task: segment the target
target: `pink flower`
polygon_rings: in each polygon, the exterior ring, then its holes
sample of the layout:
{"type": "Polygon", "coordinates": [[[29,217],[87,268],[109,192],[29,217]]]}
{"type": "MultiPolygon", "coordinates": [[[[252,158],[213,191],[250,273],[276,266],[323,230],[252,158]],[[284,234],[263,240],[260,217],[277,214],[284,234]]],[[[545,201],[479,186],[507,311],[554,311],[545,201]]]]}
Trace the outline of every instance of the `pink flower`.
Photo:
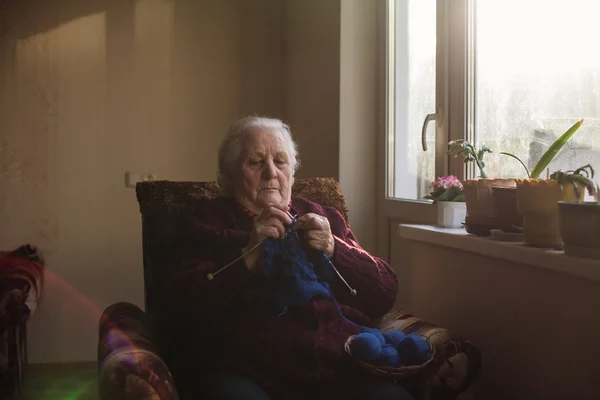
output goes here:
{"type": "Polygon", "coordinates": [[[462,185],[460,181],[457,177],[453,175],[438,177],[431,185],[434,190],[447,190],[452,187],[457,187],[462,189],[462,185]]]}

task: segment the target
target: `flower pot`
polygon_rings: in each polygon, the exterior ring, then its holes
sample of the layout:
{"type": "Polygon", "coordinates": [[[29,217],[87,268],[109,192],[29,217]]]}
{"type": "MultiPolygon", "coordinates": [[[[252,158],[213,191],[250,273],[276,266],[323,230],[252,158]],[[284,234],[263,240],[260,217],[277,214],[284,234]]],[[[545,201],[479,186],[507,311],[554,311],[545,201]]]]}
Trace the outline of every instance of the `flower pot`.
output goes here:
{"type": "Polygon", "coordinates": [[[558,202],[559,218],[559,225],[560,233],[563,243],[565,254],[571,256],[594,259],[600,259],[600,205],[595,202],[587,202],[583,203],[571,202],[558,202]]]}
{"type": "Polygon", "coordinates": [[[438,210],[438,225],[442,227],[449,228],[461,228],[465,220],[466,214],[466,202],[437,202],[438,210]]]}
{"type": "Polygon", "coordinates": [[[465,224],[467,232],[480,236],[489,236],[491,229],[497,228],[497,215],[492,191],[494,187],[509,187],[517,185],[513,179],[481,179],[477,180],[470,180],[462,181],[463,185],[466,203],[467,213],[465,224]]]}
{"type": "Polygon", "coordinates": [[[493,187],[492,192],[496,210],[496,223],[499,229],[508,233],[517,233],[522,231],[523,219],[517,208],[517,198],[516,187],[493,187]]]}
{"type": "MultiPolygon", "coordinates": [[[[573,185],[569,183],[561,186],[558,182],[551,180],[525,179],[517,179],[517,204],[518,210],[523,217],[524,236],[525,242],[535,247],[552,248],[562,248],[562,242],[559,231],[558,206],[558,201],[576,201],[573,185]]],[[[580,200],[583,200],[584,191],[581,190],[580,200]]]]}

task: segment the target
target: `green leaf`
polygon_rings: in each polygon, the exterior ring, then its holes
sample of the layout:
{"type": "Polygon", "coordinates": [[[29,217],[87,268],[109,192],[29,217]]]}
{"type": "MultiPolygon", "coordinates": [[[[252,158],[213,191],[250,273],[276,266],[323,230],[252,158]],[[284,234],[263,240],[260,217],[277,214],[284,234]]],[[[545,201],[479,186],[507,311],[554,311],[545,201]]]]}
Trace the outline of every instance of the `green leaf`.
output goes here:
{"type": "Polygon", "coordinates": [[[528,169],[521,159],[514,155],[506,152],[501,152],[498,154],[509,156],[517,160],[524,168],[527,174],[528,178],[531,178],[531,175],[528,169]]]}
{"type": "Polygon", "coordinates": [[[455,198],[462,193],[462,189],[458,187],[454,186],[452,186],[445,191],[434,200],[437,201],[454,201],[455,198]]]}
{"type": "Polygon", "coordinates": [[[597,184],[593,180],[588,177],[583,175],[577,174],[566,173],[561,171],[557,171],[551,175],[551,179],[555,180],[562,185],[569,183],[573,184],[573,191],[577,199],[581,195],[580,187],[584,187],[592,197],[597,195],[597,184]]]}
{"type": "Polygon", "coordinates": [[[584,173],[586,177],[589,177],[594,178],[595,172],[593,168],[590,164],[587,165],[579,168],[574,171],[573,172],[574,175],[584,175],[584,173]]]}
{"type": "Polygon", "coordinates": [[[574,124],[554,142],[542,156],[536,164],[531,172],[530,177],[536,179],[539,177],[539,176],[553,159],[559,151],[577,131],[581,126],[583,122],[583,119],[574,124]]]}
{"type": "Polygon", "coordinates": [[[455,197],[452,201],[455,202],[465,202],[465,197],[464,193],[460,193],[459,195],[455,197]]]}
{"type": "Polygon", "coordinates": [[[575,186],[578,184],[585,187],[590,195],[594,197],[594,193],[596,186],[595,182],[589,178],[582,175],[572,175],[571,177],[572,181],[575,186]]]}

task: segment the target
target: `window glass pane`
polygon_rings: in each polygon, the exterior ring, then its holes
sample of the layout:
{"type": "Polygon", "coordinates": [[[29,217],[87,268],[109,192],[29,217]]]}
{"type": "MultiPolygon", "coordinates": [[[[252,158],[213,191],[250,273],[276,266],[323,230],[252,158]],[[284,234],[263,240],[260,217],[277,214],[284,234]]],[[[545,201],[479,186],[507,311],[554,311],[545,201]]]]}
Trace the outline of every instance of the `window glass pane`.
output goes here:
{"type": "Polygon", "coordinates": [[[558,169],[569,170],[588,164],[600,169],[600,52],[598,48],[598,17],[600,13],[600,0],[549,1],[545,0],[515,0],[489,1],[477,1],[475,15],[475,138],[478,145],[486,144],[496,153],[487,159],[486,173],[491,177],[526,177],[526,173],[517,161],[497,154],[500,150],[515,154],[531,169],[549,145],[573,123],[583,118],[585,123],[549,166],[551,172],[558,169]]]}
{"type": "Polygon", "coordinates": [[[421,143],[421,128],[426,115],[435,112],[436,58],[436,0],[398,0],[394,2],[395,8],[395,29],[394,46],[395,58],[390,72],[394,74],[393,80],[394,102],[390,106],[390,112],[394,112],[394,128],[390,133],[390,145],[393,151],[390,177],[393,183],[391,197],[410,199],[420,199],[429,192],[431,182],[434,178],[435,168],[435,121],[429,124],[427,135],[428,150],[424,153],[421,143]]]}

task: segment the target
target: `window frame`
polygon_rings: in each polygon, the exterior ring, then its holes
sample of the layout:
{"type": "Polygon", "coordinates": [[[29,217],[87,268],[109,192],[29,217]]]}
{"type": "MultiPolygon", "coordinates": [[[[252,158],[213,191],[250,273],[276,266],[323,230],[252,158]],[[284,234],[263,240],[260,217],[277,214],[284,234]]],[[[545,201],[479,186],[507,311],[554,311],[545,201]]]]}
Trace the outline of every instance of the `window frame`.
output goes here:
{"type": "MultiPolygon", "coordinates": [[[[451,174],[463,179],[470,176],[461,160],[447,157],[447,141],[472,137],[473,126],[467,124],[474,110],[468,108],[474,92],[473,82],[469,80],[469,71],[473,63],[472,45],[469,41],[473,28],[472,8],[475,0],[437,0],[436,43],[436,107],[431,112],[436,114],[435,127],[435,176],[451,174]]],[[[378,70],[379,128],[380,135],[379,140],[378,191],[379,195],[377,249],[379,255],[389,260],[393,227],[400,223],[436,224],[437,218],[437,207],[427,200],[391,198],[389,194],[393,188],[393,179],[390,179],[388,167],[393,159],[393,141],[390,145],[389,133],[394,127],[394,116],[388,113],[394,103],[394,79],[390,72],[394,70],[395,50],[389,35],[395,35],[393,8],[389,6],[397,0],[379,0],[379,66],[378,70]]]]}

